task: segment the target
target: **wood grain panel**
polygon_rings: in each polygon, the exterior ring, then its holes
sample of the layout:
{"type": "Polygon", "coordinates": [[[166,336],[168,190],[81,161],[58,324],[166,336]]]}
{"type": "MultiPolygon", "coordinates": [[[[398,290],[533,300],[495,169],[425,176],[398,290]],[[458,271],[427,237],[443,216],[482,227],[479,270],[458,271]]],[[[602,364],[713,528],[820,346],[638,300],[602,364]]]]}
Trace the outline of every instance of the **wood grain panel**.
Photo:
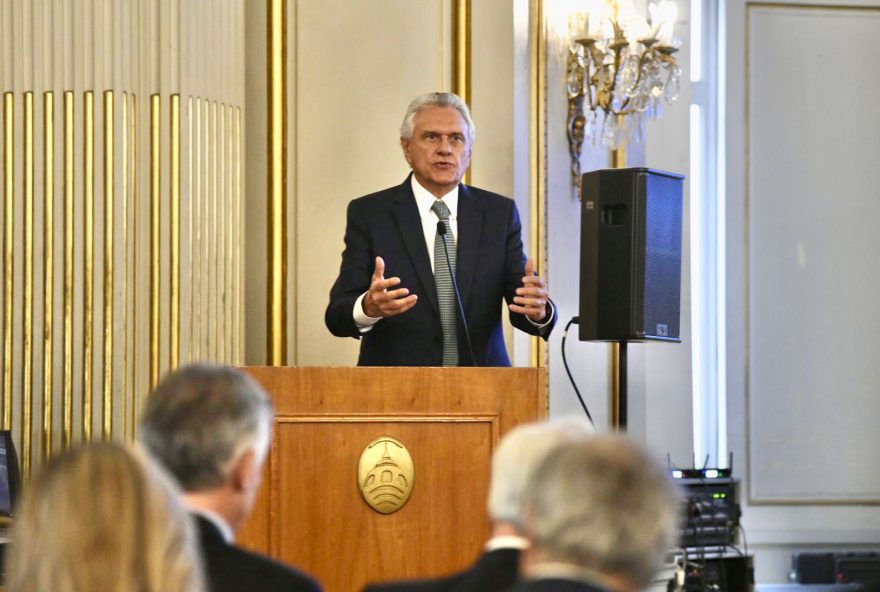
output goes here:
{"type": "Polygon", "coordinates": [[[413,577],[447,572],[451,567],[466,566],[477,554],[489,531],[484,508],[488,487],[488,470],[496,417],[445,422],[431,417],[373,422],[367,417],[355,422],[337,421],[310,423],[298,419],[281,420],[276,437],[277,470],[272,477],[272,545],[281,559],[308,567],[321,578],[328,590],[357,590],[369,579],[413,577]],[[364,501],[357,486],[358,458],[367,444],[380,435],[391,435],[408,447],[415,465],[414,489],[408,504],[394,514],[375,513],[364,501]],[[345,558],[341,571],[339,557],[345,558]],[[286,525],[294,525],[287,534],[286,525]]]}
{"type": "Polygon", "coordinates": [[[546,369],[336,368],[303,368],[245,368],[271,393],[276,405],[275,438],[265,472],[264,483],[250,520],[238,535],[240,543],[300,567],[317,576],[328,591],[358,590],[368,581],[437,575],[463,568],[478,555],[490,529],[485,510],[491,454],[500,437],[517,424],[547,416],[546,369]],[[408,504],[394,514],[384,515],[372,511],[362,499],[357,484],[357,465],[362,450],[379,435],[389,435],[401,441],[409,450],[415,465],[414,491],[408,504]]]}

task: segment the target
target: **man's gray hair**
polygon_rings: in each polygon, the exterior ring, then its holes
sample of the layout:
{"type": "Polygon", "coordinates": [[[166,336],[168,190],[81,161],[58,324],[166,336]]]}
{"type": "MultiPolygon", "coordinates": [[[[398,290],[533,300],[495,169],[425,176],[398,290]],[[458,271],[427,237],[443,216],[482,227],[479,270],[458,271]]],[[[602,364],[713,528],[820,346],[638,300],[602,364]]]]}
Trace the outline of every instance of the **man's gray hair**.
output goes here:
{"type": "Polygon", "coordinates": [[[493,456],[490,487],[488,499],[488,512],[491,519],[496,522],[507,522],[521,529],[523,525],[523,510],[522,503],[529,475],[549,451],[562,442],[573,441],[583,441],[593,435],[593,428],[584,420],[568,418],[522,425],[513,429],[503,438],[493,456]]]}
{"type": "Polygon", "coordinates": [[[544,560],[565,562],[607,575],[625,576],[643,589],[650,583],[664,553],[672,544],[677,522],[679,505],[671,481],[651,458],[629,438],[621,435],[601,435],[584,442],[566,442],[556,447],[530,475],[525,502],[527,516],[526,533],[544,560]]]}
{"type": "Polygon", "coordinates": [[[168,469],[186,491],[200,491],[220,486],[227,480],[235,463],[242,454],[251,449],[262,459],[268,449],[274,412],[271,400],[257,382],[239,370],[223,366],[204,364],[193,364],[181,368],[167,375],[158,385],[147,401],[140,420],[138,439],[151,455],[168,469]]]}
{"type": "Polygon", "coordinates": [[[466,124],[468,144],[472,146],[474,142],[476,130],[467,104],[456,94],[445,92],[433,92],[418,96],[408,105],[400,130],[400,138],[411,141],[413,134],[413,122],[415,115],[424,109],[431,107],[452,107],[460,113],[466,124]]]}

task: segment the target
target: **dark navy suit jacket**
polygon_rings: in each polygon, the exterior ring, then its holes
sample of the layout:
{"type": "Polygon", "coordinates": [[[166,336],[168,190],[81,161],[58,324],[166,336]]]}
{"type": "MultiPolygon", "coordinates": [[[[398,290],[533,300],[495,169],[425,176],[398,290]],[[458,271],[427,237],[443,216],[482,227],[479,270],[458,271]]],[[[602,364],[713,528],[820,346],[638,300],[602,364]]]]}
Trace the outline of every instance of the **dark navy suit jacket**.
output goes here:
{"type": "Polygon", "coordinates": [[[194,515],[199,536],[204,565],[204,569],[210,592],[321,592],[321,586],[310,576],[291,567],[228,543],[224,539],[219,529],[207,519],[198,515],[194,515]]]}
{"type": "MultiPolygon", "coordinates": [[[[408,178],[403,184],[352,201],[348,208],[344,251],[339,275],[331,290],[330,301],[325,314],[325,324],[334,335],[362,339],[358,364],[364,366],[442,366],[442,333],[434,278],[417,205],[408,178]],[[400,315],[383,319],[365,334],[359,333],[352,316],[355,300],[369,288],[377,255],[385,260],[385,277],[401,277],[401,286],[418,295],[418,302],[412,309],[400,315]]],[[[461,184],[459,188],[456,276],[465,310],[477,366],[510,366],[502,335],[501,318],[503,301],[511,302],[524,274],[525,258],[522,247],[520,219],[514,201],[503,196],[461,184]]],[[[547,338],[556,320],[555,316],[547,326],[538,329],[522,315],[510,313],[511,324],[527,333],[547,338]]],[[[461,365],[471,365],[463,329],[459,318],[459,357],[461,365]]]]}
{"type": "Polygon", "coordinates": [[[505,592],[517,582],[520,556],[521,552],[517,549],[507,548],[500,548],[483,553],[477,562],[465,571],[441,578],[372,584],[365,587],[363,592],[505,592]]]}
{"type": "Polygon", "coordinates": [[[510,589],[510,592],[607,592],[605,589],[599,588],[587,583],[560,578],[545,578],[547,579],[530,580],[526,580],[522,582],[515,587],[510,589]]]}

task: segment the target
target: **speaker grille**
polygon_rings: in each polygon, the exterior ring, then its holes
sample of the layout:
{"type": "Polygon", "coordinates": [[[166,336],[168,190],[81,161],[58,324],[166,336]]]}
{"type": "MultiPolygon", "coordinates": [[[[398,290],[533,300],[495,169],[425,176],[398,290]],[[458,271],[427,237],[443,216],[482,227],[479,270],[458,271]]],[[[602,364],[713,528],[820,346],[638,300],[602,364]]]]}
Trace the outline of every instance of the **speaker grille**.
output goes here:
{"type": "Polygon", "coordinates": [[[646,205],[644,264],[644,290],[641,308],[644,324],[635,326],[643,327],[646,335],[662,338],[679,338],[679,315],[681,260],[681,180],[661,175],[640,175],[640,182],[647,183],[647,192],[640,191],[639,195],[649,195],[646,205]],[[644,307],[645,302],[652,303],[649,307],[644,307]]]}
{"type": "Polygon", "coordinates": [[[631,326],[639,337],[645,333],[644,316],[646,299],[645,288],[646,277],[642,272],[646,264],[646,225],[648,217],[646,211],[646,200],[648,185],[648,175],[644,172],[638,172],[634,177],[634,185],[632,210],[633,214],[632,236],[633,244],[632,286],[630,307],[631,315],[631,326]]]}
{"type": "Polygon", "coordinates": [[[679,341],[679,329],[682,175],[644,168],[598,170],[585,173],[582,178],[583,206],[581,210],[580,315],[579,339],[586,341],[639,341],[646,340],[679,341]]]}

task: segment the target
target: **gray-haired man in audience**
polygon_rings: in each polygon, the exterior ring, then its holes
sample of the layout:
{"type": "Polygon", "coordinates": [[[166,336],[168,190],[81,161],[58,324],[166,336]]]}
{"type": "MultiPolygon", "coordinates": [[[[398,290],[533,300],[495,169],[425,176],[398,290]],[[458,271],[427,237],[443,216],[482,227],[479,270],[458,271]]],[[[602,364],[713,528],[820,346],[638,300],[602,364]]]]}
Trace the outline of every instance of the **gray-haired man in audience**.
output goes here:
{"type": "Polygon", "coordinates": [[[635,592],[650,584],[664,552],[673,543],[679,507],[672,485],[660,467],[629,438],[619,435],[595,436],[586,442],[565,442],[556,446],[530,474],[524,498],[525,532],[531,543],[523,558],[524,581],[513,589],[517,592],[635,592]]]}
{"type": "Polygon", "coordinates": [[[530,472],[556,445],[565,442],[582,442],[592,436],[592,429],[585,421],[564,419],[523,425],[513,429],[503,438],[493,456],[488,508],[492,526],[492,534],[477,562],[467,570],[444,578],[370,585],[363,592],[436,592],[447,591],[464,592],[473,591],[490,592],[506,590],[517,582],[521,553],[529,543],[522,535],[522,499],[530,472]]]}
{"type": "Polygon", "coordinates": [[[272,436],[273,406],[268,396],[255,381],[240,371],[228,367],[197,364],[184,367],[165,376],[148,400],[140,421],[139,440],[148,452],[167,468],[183,487],[186,504],[195,517],[200,536],[207,578],[213,592],[289,591],[316,592],[321,588],[312,578],[290,567],[234,546],[234,534],[250,514],[262,477],[262,469],[272,436]]]}

